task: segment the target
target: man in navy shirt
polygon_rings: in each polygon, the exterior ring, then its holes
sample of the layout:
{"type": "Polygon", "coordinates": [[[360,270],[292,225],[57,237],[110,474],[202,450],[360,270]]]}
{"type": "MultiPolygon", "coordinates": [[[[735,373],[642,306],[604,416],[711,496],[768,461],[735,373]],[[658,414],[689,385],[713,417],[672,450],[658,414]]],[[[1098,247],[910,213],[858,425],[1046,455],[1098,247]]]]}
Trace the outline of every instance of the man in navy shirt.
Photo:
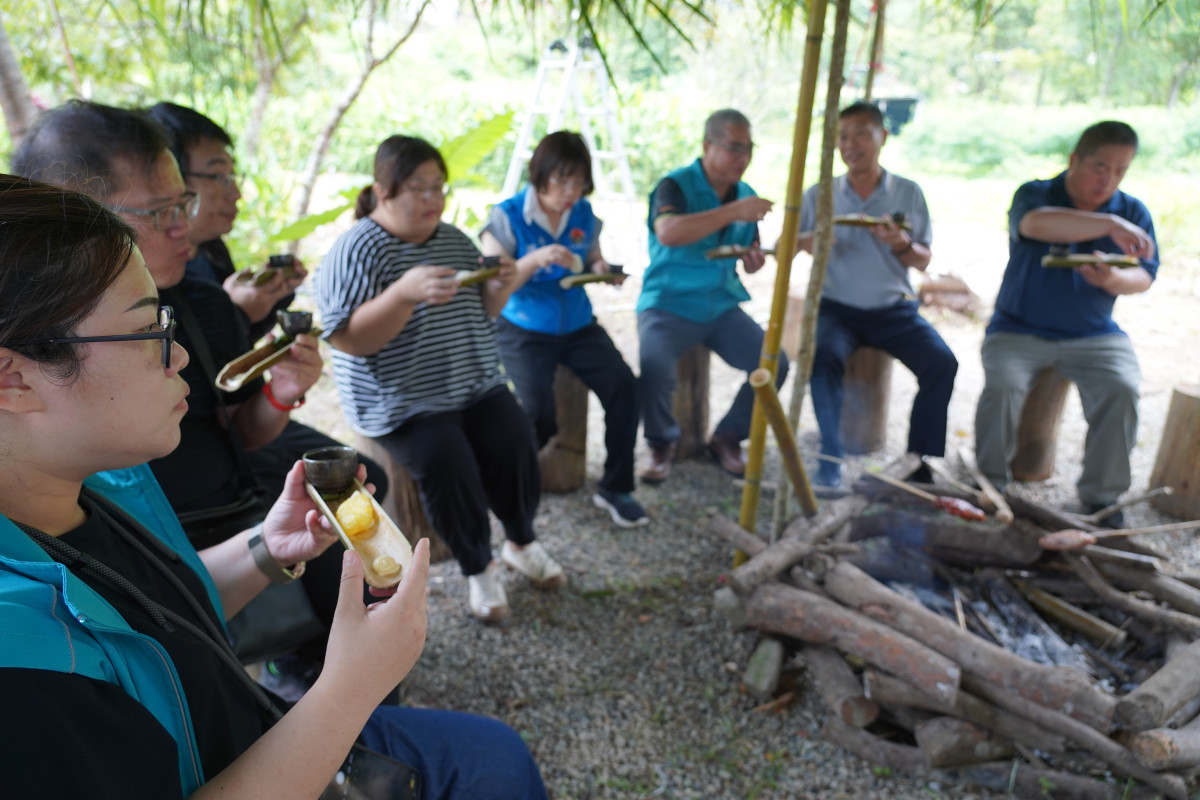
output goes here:
{"type": "MultiPolygon", "coordinates": [[[[1010,477],[1009,465],[1016,452],[1016,431],[1024,400],[1038,371],[1050,366],[1077,385],[1088,429],[1078,493],[1088,513],[1113,503],[1131,484],[1129,455],[1136,440],[1139,366],[1128,337],[1111,318],[1116,296],[1146,292],[1156,276],[1158,264],[1152,219],[1144,203],[1117,189],[1137,153],[1137,134],[1127,123],[1105,120],[1086,128],[1070,156],[1067,170],[1053,179],[1028,182],[1017,190],[1009,213],[1010,257],[982,348],[985,384],[976,412],[976,449],[979,466],[992,481],[1002,486],[1010,477]],[[1099,261],[1072,269],[1042,267],[1041,260],[1054,247],[1077,253],[1122,253],[1139,258],[1139,267],[1114,268],[1099,261]]],[[[1122,525],[1119,514],[1108,518],[1107,524],[1122,525]]]]}

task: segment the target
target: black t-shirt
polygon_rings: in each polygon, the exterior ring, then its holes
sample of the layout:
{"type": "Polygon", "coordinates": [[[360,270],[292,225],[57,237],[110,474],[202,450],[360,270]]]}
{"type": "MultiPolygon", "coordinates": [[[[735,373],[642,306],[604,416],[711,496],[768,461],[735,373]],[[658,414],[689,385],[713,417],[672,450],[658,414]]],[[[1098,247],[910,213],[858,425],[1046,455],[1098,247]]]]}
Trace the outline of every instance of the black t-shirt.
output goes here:
{"type": "MultiPolygon", "coordinates": [[[[0,668],[0,700],[7,737],[0,753],[0,792],[6,798],[173,798],[181,796],[176,741],[148,711],[120,687],[81,676],[44,670],[0,668]]],[[[134,630],[154,638],[165,648],[177,671],[183,687],[206,778],[218,774],[251,745],[271,724],[269,716],[256,705],[248,690],[208,646],[177,626],[165,630],[137,603],[119,591],[85,578],[86,582],[110,603],[134,630]]],[[[102,522],[95,514],[83,525],[60,539],[114,569],[152,598],[202,628],[204,624],[175,586],[152,564],[102,522]]],[[[180,561],[168,563],[213,620],[217,617],[199,577],[180,561]]]]}
{"type": "MultiPolygon", "coordinates": [[[[222,286],[225,280],[236,271],[231,254],[222,239],[217,238],[198,245],[197,256],[188,262],[186,270],[189,277],[222,286]]],[[[277,301],[270,314],[254,324],[239,307],[238,312],[250,333],[250,341],[257,341],[273,329],[276,325],[275,311],[286,310],[291,304],[295,297],[293,292],[277,301]]]]}
{"type": "MultiPolygon", "coordinates": [[[[188,410],[181,422],[181,443],[171,454],[150,462],[150,466],[176,512],[214,508],[233,502],[238,496],[237,461],[230,433],[220,422],[217,404],[229,405],[244,402],[261,390],[263,380],[254,379],[232,394],[220,391],[212,384],[216,374],[207,375],[184,324],[177,324],[176,339],[189,352],[190,360],[181,375],[189,385],[188,410]]],[[[215,371],[250,350],[251,344],[240,314],[221,286],[186,276],[180,284],[162,292],[162,303],[176,306],[178,318],[186,306],[203,330],[215,371]]]]}

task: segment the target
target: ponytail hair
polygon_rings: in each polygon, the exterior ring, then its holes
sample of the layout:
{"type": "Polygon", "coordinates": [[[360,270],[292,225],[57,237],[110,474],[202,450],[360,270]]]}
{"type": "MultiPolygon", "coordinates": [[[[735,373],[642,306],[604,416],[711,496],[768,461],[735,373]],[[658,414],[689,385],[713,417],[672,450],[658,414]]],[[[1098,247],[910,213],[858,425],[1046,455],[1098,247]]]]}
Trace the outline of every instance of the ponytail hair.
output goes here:
{"type": "Polygon", "coordinates": [[[357,197],[354,211],[356,220],[368,216],[375,208],[377,204],[377,199],[373,189],[373,185],[366,185],[360,192],[357,197]]]}

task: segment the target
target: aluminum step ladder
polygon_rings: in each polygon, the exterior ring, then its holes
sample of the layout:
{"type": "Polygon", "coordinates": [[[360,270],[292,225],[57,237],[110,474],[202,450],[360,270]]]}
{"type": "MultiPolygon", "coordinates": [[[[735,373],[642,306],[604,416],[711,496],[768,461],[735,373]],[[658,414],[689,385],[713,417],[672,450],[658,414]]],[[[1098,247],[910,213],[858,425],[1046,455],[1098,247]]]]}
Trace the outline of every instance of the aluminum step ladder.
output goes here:
{"type": "Polygon", "coordinates": [[[532,98],[524,115],[502,191],[504,198],[513,195],[525,181],[527,164],[532,154],[534,144],[548,133],[563,129],[569,108],[574,110],[574,120],[591,153],[595,199],[634,201],[636,197],[627,154],[608,72],[590,37],[585,37],[577,42],[553,41],[539,62],[532,98]],[[599,126],[602,138],[596,139],[599,126]]]}

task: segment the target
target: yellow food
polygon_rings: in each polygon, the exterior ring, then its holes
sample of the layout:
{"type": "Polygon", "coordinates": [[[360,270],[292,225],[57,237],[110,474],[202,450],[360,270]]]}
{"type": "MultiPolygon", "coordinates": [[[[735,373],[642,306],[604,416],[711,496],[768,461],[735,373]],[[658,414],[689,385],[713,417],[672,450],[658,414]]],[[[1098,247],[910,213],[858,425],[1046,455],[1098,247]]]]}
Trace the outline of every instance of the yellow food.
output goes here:
{"type": "Polygon", "coordinates": [[[376,557],[372,562],[372,569],[381,577],[386,578],[398,574],[401,570],[401,566],[393,557],[384,555],[376,557]]]}
{"type": "Polygon", "coordinates": [[[361,492],[356,492],[338,506],[335,515],[340,526],[347,536],[353,539],[367,534],[374,530],[377,522],[375,511],[370,499],[361,492]]]}

